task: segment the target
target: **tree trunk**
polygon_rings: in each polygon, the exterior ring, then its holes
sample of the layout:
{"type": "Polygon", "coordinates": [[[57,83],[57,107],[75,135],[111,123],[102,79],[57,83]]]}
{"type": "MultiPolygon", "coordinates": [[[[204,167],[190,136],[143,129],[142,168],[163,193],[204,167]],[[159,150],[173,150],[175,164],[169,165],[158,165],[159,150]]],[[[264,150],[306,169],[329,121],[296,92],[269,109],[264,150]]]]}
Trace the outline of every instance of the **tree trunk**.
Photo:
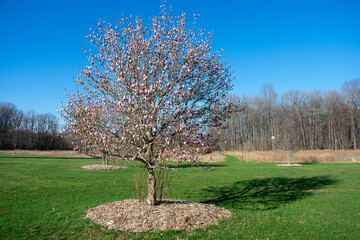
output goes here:
{"type": "Polygon", "coordinates": [[[306,137],[305,132],[303,119],[301,113],[298,111],[297,111],[300,123],[301,130],[302,140],[302,149],[306,149],[306,137]]]}
{"type": "Polygon", "coordinates": [[[292,155],[290,151],[287,151],[286,156],[287,154],[287,164],[290,165],[291,165],[291,156],[292,158],[291,154],[292,155]]]}
{"type": "Polygon", "coordinates": [[[102,161],[103,165],[108,165],[108,159],[106,154],[103,154],[102,157],[102,161]]]}
{"type": "Polygon", "coordinates": [[[355,113],[352,119],[352,129],[353,145],[353,149],[355,150],[357,149],[356,134],[356,118],[355,113]]]}
{"type": "Polygon", "coordinates": [[[149,167],[147,168],[148,172],[148,190],[147,203],[150,205],[155,205],[157,204],[156,193],[156,181],[154,169],[149,167]]]}

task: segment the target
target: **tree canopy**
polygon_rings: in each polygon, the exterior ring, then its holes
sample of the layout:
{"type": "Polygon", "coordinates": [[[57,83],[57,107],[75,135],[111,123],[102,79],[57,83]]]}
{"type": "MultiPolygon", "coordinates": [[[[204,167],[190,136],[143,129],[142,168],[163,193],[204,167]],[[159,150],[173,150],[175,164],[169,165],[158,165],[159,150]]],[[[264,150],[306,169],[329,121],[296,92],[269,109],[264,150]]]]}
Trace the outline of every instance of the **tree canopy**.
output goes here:
{"type": "Polygon", "coordinates": [[[96,29],[90,29],[91,33],[87,38],[94,48],[89,50],[84,49],[90,64],[84,68],[76,80],[77,92],[68,94],[68,103],[62,110],[63,117],[77,139],[76,144],[93,152],[100,152],[105,155],[117,155],[123,159],[140,161],[146,165],[149,178],[148,201],[151,205],[156,203],[156,183],[153,170],[166,160],[189,161],[196,161],[198,155],[210,151],[214,145],[217,136],[209,133],[209,129],[219,126],[222,119],[226,117],[226,111],[230,106],[227,100],[228,91],[232,89],[230,68],[222,58],[222,53],[211,51],[212,34],[207,34],[202,30],[196,30],[196,19],[191,29],[186,28],[186,16],[173,17],[171,11],[167,12],[165,6],[161,6],[161,13],[152,19],[148,26],[144,26],[143,21],[138,18],[134,20],[125,18],[118,20],[116,26],[100,21],[96,29]]]}

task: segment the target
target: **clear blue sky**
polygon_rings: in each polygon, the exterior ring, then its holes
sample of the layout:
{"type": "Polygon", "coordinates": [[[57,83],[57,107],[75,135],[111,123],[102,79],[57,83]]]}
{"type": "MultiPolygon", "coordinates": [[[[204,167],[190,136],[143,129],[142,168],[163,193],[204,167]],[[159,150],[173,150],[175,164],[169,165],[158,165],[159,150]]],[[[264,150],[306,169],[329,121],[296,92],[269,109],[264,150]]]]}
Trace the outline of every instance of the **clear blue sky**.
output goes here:
{"type": "MultiPolygon", "coordinates": [[[[257,95],[262,85],[268,83],[272,84],[279,95],[289,90],[310,91],[314,89],[328,90],[333,89],[339,90],[344,81],[360,78],[360,0],[297,1],[217,0],[168,0],[166,5],[171,5],[176,15],[185,12],[192,22],[192,14],[199,14],[198,26],[208,31],[214,30],[213,43],[213,50],[225,49],[224,58],[228,61],[237,77],[233,93],[240,95],[245,94],[249,96],[257,95]]],[[[105,0],[98,1],[54,0],[38,1],[0,0],[0,102],[12,102],[20,109],[26,111],[33,109],[39,113],[52,113],[58,116],[56,110],[61,108],[60,100],[65,100],[65,86],[71,87],[80,69],[87,64],[86,57],[82,52],[80,44],[87,42],[85,36],[89,34],[89,28],[95,28],[99,19],[112,22],[123,14],[127,16],[132,15],[147,19],[159,13],[161,0],[141,0],[136,1],[124,0],[113,1],[105,0]]]]}

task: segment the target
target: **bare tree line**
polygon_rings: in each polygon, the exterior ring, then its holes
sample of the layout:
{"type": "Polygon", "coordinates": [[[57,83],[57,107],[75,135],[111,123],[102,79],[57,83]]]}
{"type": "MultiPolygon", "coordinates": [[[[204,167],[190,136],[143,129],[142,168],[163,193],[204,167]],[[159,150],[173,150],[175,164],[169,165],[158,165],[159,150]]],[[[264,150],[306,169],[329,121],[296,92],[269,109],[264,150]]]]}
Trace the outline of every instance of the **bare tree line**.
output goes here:
{"type": "MultiPolygon", "coordinates": [[[[259,95],[254,97],[231,95],[228,97],[232,103],[240,105],[244,107],[242,111],[233,113],[221,129],[223,138],[220,147],[225,150],[244,150],[248,151],[281,150],[304,150],[327,149],[336,150],[360,148],[360,79],[344,82],[340,91],[336,90],[324,91],[316,90],[309,92],[303,92],[296,90],[284,92],[280,98],[271,84],[263,85],[259,95]]],[[[38,114],[32,110],[25,113],[17,109],[14,104],[2,102],[0,106],[0,149],[32,149],[43,150],[70,149],[71,136],[61,137],[59,130],[58,119],[52,114],[38,114]]]]}
{"type": "Polygon", "coordinates": [[[0,149],[15,149],[38,150],[70,149],[70,145],[59,133],[59,125],[58,120],[55,115],[49,113],[45,114],[38,114],[32,110],[25,113],[17,108],[14,104],[6,102],[0,102],[0,149]]]}
{"type": "Polygon", "coordinates": [[[245,150],[254,151],[258,150],[262,151],[267,150],[303,150],[326,149],[336,150],[349,149],[359,149],[360,141],[360,110],[360,79],[345,82],[342,87],[341,91],[334,90],[326,91],[315,90],[310,92],[292,91],[288,91],[284,93],[279,97],[272,85],[267,84],[263,86],[259,95],[254,97],[241,96],[241,100],[236,94],[229,97],[233,103],[245,106],[245,109],[241,112],[233,113],[224,126],[222,133],[224,138],[221,147],[227,150],[245,150]]]}

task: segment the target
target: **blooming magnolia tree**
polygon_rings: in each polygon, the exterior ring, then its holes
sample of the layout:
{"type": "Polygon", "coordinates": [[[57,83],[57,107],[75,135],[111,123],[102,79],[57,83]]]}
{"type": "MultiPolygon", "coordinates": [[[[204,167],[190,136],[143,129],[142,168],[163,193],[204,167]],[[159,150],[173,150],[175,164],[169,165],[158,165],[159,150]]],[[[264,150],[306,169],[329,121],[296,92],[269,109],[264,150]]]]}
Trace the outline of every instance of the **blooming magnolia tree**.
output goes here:
{"type": "Polygon", "coordinates": [[[146,165],[148,176],[148,193],[147,202],[152,205],[157,203],[157,187],[154,169],[166,160],[189,161],[196,161],[198,155],[210,151],[217,137],[209,134],[207,129],[217,127],[225,117],[229,105],[226,99],[228,91],[232,89],[230,67],[226,66],[221,53],[211,53],[211,34],[204,34],[203,30],[195,31],[196,17],[193,27],[188,31],[185,26],[186,20],[185,14],[175,18],[163,6],[159,16],[152,18],[150,26],[144,26],[141,19],[132,20],[123,18],[114,26],[100,21],[97,28],[91,31],[88,39],[96,51],[84,50],[90,63],[76,79],[77,92],[68,94],[68,103],[62,110],[63,117],[76,138],[76,144],[94,152],[101,153],[105,156],[116,156],[132,161],[139,161],[146,165]]]}

